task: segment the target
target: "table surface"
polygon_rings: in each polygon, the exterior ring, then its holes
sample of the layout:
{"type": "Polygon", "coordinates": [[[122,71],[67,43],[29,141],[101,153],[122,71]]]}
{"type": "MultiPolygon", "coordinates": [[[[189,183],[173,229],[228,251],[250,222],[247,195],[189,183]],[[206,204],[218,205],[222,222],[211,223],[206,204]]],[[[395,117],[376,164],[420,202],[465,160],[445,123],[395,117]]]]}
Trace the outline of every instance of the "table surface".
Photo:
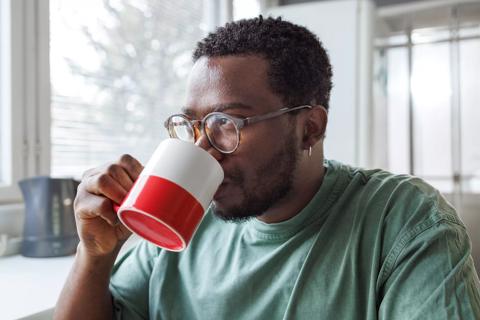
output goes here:
{"type": "MultiPolygon", "coordinates": [[[[74,261],[74,255],[62,257],[48,258],[29,258],[18,255],[13,256],[0,257],[0,320],[6,320],[17,319],[30,316],[54,308],[63,286],[74,261]]],[[[119,254],[120,257],[125,251],[134,246],[140,239],[138,236],[132,235],[123,246],[119,254]]]]}
{"type": "Polygon", "coordinates": [[[73,264],[74,256],[47,258],[28,258],[18,255],[14,256],[0,258],[0,319],[4,320],[15,319],[27,316],[53,308],[55,305],[66,278],[73,264]]]}

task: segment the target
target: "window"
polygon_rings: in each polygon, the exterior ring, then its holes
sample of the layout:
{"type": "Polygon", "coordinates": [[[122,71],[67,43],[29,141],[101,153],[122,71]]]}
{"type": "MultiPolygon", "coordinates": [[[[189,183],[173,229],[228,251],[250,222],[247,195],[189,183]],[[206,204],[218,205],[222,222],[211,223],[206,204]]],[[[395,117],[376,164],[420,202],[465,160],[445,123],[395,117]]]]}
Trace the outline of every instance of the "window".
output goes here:
{"type": "MultiPolygon", "coordinates": [[[[460,89],[461,121],[462,128],[460,140],[462,141],[461,150],[461,174],[463,178],[463,189],[467,192],[473,192],[480,193],[480,145],[479,141],[480,133],[479,125],[480,121],[480,109],[478,105],[480,98],[478,71],[480,68],[480,37],[463,41],[459,44],[460,56],[459,74],[462,85],[460,89]]],[[[480,36],[480,27],[476,34],[480,36]]]]}
{"type": "Polygon", "coordinates": [[[166,137],[163,123],[167,116],[176,111],[182,106],[187,76],[192,63],[191,56],[195,44],[207,31],[205,18],[204,1],[175,0],[163,1],[152,0],[82,1],[51,0],[50,7],[51,35],[51,49],[50,53],[52,93],[51,162],[51,175],[56,176],[80,176],[84,170],[118,158],[122,153],[129,153],[145,162],[160,141],[166,137]]]}
{"type": "Polygon", "coordinates": [[[48,51],[48,0],[31,1],[21,0],[0,0],[0,31],[2,44],[0,49],[1,99],[0,111],[1,115],[1,159],[2,180],[0,184],[0,203],[13,202],[21,202],[21,196],[17,184],[18,180],[27,177],[38,175],[48,174],[49,168],[49,114],[50,98],[49,94],[48,51]]]}
{"type": "Polygon", "coordinates": [[[383,87],[384,97],[377,99],[377,103],[383,104],[386,111],[386,133],[387,167],[394,172],[410,173],[422,177],[445,193],[462,194],[480,194],[480,143],[478,145],[480,113],[474,102],[480,99],[478,87],[478,69],[480,65],[480,4],[469,4],[438,9],[435,19],[422,19],[423,15],[433,17],[432,12],[416,12],[415,16],[406,16],[403,24],[400,17],[386,19],[392,29],[392,35],[377,40],[376,87],[383,87]],[[410,24],[409,29],[401,29],[410,24]]]}

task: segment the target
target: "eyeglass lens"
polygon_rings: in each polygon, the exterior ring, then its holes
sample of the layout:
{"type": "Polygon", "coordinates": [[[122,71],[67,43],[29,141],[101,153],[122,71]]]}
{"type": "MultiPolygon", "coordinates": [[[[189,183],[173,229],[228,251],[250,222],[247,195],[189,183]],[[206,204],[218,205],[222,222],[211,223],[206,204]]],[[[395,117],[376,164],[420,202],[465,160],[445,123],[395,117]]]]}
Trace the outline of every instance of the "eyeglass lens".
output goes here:
{"type": "Polygon", "coordinates": [[[170,119],[169,124],[169,131],[173,138],[177,138],[185,141],[194,142],[194,132],[192,127],[188,120],[180,116],[174,116],[170,119]]]}
{"type": "MultiPolygon", "coordinates": [[[[205,118],[204,126],[205,132],[211,144],[220,151],[225,152],[232,152],[238,146],[238,130],[234,120],[219,114],[211,114],[205,118]]],[[[181,116],[173,116],[169,122],[169,129],[171,137],[192,142],[195,140],[194,130],[190,121],[181,116]]]]}
{"type": "Polygon", "coordinates": [[[212,114],[205,119],[205,130],[210,140],[210,142],[220,150],[225,152],[229,152],[233,151],[236,147],[238,143],[238,130],[233,120],[229,118],[219,114],[212,114]]]}

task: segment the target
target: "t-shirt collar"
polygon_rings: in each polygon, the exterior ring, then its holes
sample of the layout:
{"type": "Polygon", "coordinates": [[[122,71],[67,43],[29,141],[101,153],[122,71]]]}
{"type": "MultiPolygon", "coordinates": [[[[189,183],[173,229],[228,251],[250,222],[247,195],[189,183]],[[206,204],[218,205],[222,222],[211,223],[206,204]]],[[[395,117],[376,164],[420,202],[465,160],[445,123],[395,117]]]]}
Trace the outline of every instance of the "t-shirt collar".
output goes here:
{"type": "Polygon", "coordinates": [[[341,164],[331,160],[325,160],[324,165],[326,172],[322,183],[318,191],[307,205],[296,215],[288,220],[276,223],[266,223],[261,221],[256,218],[247,222],[245,226],[247,232],[251,233],[252,236],[271,240],[280,240],[290,237],[304,227],[325,216],[328,210],[338,197],[343,189],[342,172],[340,169],[341,164]]]}

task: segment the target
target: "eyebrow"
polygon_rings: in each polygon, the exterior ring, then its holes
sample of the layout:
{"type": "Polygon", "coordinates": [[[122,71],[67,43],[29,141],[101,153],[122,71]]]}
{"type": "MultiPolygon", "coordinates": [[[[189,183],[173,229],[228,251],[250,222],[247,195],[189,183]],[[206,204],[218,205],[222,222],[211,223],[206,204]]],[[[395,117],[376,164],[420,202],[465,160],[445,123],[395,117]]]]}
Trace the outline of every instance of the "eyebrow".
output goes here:
{"type": "MultiPolygon", "coordinates": [[[[235,109],[252,110],[253,108],[254,107],[238,102],[231,102],[233,103],[219,104],[213,105],[208,108],[209,109],[208,113],[213,112],[223,112],[227,110],[235,109]]],[[[180,110],[185,114],[191,116],[195,115],[195,113],[193,110],[186,107],[184,107],[180,110]]]]}

